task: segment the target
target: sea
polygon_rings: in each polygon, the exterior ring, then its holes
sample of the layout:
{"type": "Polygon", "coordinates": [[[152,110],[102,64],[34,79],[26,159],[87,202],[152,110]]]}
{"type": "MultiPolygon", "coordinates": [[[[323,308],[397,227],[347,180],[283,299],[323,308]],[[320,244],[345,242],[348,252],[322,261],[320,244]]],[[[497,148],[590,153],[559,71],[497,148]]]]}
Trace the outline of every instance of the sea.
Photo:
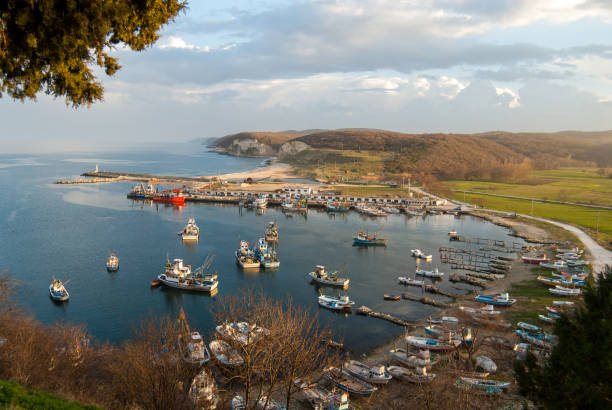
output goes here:
{"type": "MultiPolygon", "coordinates": [[[[422,269],[438,268],[447,275],[435,285],[452,293],[467,293],[471,286],[448,282],[449,267],[439,261],[439,246],[449,245],[448,232],[454,230],[466,237],[492,238],[520,242],[504,228],[471,216],[435,215],[410,217],[403,214],[374,219],[353,213],[335,215],[311,209],[306,216],[285,215],[279,209],[269,208],[264,214],[230,205],[189,203],[181,207],[131,200],[126,197],[133,184],[126,182],[67,185],[54,184],[56,180],[79,179],[81,173],[94,169],[185,176],[211,175],[250,170],[262,165],[262,159],[230,157],[210,152],[203,145],[186,143],[120,152],[109,152],[23,155],[0,154],[0,270],[8,272],[18,285],[16,293],[20,306],[45,324],[67,322],[85,325],[92,336],[101,341],[120,343],[130,337],[141,319],[169,314],[177,317],[179,307],[183,306],[191,327],[198,329],[210,339],[215,325],[209,312],[220,296],[255,290],[309,308],[319,321],[333,330],[336,338],[357,354],[362,354],[404,332],[402,327],[379,319],[333,312],[317,306],[318,289],[305,276],[319,263],[350,278],[348,294],[357,304],[410,321],[426,318],[439,312],[437,308],[408,300],[386,301],[382,294],[421,293],[421,289],[399,285],[398,276],[414,276],[416,261],[410,254],[411,249],[418,248],[434,255],[431,262],[420,262],[422,269]],[[166,259],[180,258],[193,267],[200,266],[208,255],[214,255],[213,269],[218,270],[220,285],[215,296],[161,287],[151,289],[150,282],[163,270],[166,259]],[[281,264],[277,271],[244,272],[235,264],[234,253],[242,239],[255,244],[269,221],[276,221],[279,228],[278,254],[281,264]],[[376,231],[388,238],[388,247],[354,247],[351,238],[359,230],[376,231]],[[48,288],[53,277],[67,282],[71,300],[60,305],[49,299],[48,288]],[[194,244],[183,244],[178,234],[191,216],[201,228],[200,240],[194,244]],[[120,270],[114,273],[106,272],[105,263],[110,251],[120,258],[120,270]]],[[[324,293],[336,296],[338,289],[322,288],[324,293]]]]}

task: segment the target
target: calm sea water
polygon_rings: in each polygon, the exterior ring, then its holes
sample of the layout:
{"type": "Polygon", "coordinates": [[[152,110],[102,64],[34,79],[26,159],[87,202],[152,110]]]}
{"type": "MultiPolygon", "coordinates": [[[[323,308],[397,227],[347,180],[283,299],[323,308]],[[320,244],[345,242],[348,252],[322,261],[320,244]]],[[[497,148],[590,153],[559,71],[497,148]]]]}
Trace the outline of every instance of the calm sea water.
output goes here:
{"type": "MultiPolygon", "coordinates": [[[[454,229],[464,236],[509,239],[507,230],[479,219],[443,215],[412,218],[397,215],[377,220],[365,219],[355,213],[334,216],[313,210],[305,217],[288,217],[278,210],[270,209],[263,215],[232,206],[189,204],[181,208],[129,200],[125,197],[132,184],[52,185],[54,180],[75,177],[98,164],[101,169],[192,176],[249,170],[260,164],[260,160],[229,157],[206,152],[202,146],[184,144],[160,151],[32,156],[0,155],[0,269],[8,270],[20,283],[19,302],[43,322],[67,321],[86,324],[90,332],[99,339],[118,342],[130,336],[133,325],[149,314],[177,314],[178,305],[184,307],[191,325],[208,333],[214,328],[208,310],[217,298],[165,288],[150,289],[150,282],[163,268],[166,257],[183,259],[189,265],[200,266],[207,254],[216,254],[214,267],[220,274],[219,296],[255,287],[279,298],[292,297],[296,303],[318,310],[321,320],[330,324],[349,347],[358,352],[366,351],[402,332],[400,327],[380,320],[353,315],[345,316],[317,307],[317,288],[304,277],[318,263],[333,269],[346,265],[345,272],[351,279],[349,294],[358,306],[364,305],[411,321],[436,313],[436,308],[404,300],[397,302],[383,301],[383,293],[420,292],[415,288],[406,288],[397,284],[397,277],[415,269],[415,261],[410,255],[410,249],[418,247],[434,255],[432,263],[422,265],[448,272],[447,266],[439,262],[437,248],[448,242],[447,231],[454,229]],[[278,252],[282,267],[276,272],[244,273],[235,264],[233,254],[241,238],[253,243],[261,236],[268,221],[277,220],[280,234],[278,252]],[[361,248],[352,246],[351,234],[362,229],[383,232],[390,240],[387,248],[361,248]],[[60,305],[52,303],[47,294],[52,276],[69,281],[70,301],[60,305]],[[189,217],[195,217],[201,229],[200,242],[192,245],[183,244],[177,234],[189,217]],[[106,273],[105,260],[112,250],[121,259],[118,273],[106,273]]],[[[453,284],[444,279],[438,286],[454,292],[465,292],[470,286],[453,284]]]]}

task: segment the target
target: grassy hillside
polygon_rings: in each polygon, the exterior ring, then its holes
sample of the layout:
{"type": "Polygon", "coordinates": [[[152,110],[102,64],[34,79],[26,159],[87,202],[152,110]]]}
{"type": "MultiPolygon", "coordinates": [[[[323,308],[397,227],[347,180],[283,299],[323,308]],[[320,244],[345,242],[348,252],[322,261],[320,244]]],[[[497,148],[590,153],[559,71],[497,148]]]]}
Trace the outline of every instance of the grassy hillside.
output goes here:
{"type": "Polygon", "coordinates": [[[228,135],[220,138],[215,141],[215,145],[222,148],[227,148],[235,141],[246,139],[255,139],[260,142],[275,148],[277,148],[285,142],[295,139],[302,134],[291,132],[284,133],[278,132],[242,132],[236,134],[228,135]]]}
{"type": "Polygon", "coordinates": [[[27,389],[16,383],[0,380],[0,407],[8,409],[37,409],[60,410],[90,410],[99,409],[99,407],[91,406],[86,406],[43,392],[27,389]]]}

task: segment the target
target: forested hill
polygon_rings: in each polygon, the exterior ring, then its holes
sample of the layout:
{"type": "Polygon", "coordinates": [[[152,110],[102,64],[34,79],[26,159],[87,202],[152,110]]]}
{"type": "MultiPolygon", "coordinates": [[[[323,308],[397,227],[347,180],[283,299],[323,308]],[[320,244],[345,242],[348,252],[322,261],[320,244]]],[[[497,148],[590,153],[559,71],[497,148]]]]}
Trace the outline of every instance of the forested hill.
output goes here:
{"type": "Polygon", "coordinates": [[[514,133],[495,131],[476,134],[412,134],[370,129],[340,129],[336,130],[317,130],[274,132],[244,132],[223,137],[215,142],[217,149],[231,154],[260,156],[277,155],[287,158],[295,155],[306,156],[306,152],[320,150],[328,152],[339,151],[346,157],[352,152],[376,152],[384,160],[384,174],[412,173],[417,172],[435,174],[444,178],[476,178],[488,174],[506,174],[536,168],[553,168],[563,166],[587,166],[612,167],[612,131],[593,132],[565,131],[554,133],[514,133]]]}

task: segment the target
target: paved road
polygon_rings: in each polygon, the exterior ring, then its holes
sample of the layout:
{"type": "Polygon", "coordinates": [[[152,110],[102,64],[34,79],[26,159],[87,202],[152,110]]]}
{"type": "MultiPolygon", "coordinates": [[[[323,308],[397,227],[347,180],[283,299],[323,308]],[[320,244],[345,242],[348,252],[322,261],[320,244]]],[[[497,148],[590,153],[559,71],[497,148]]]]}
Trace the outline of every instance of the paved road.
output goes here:
{"type": "Polygon", "coordinates": [[[601,273],[604,269],[606,265],[612,266],[612,252],[604,248],[582,230],[574,226],[555,221],[537,217],[533,217],[528,215],[520,215],[520,216],[531,219],[546,222],[560,227],[576,235],[583,243],[591,255],[592,259],[592,264],[594,273],[601,273]]]}

